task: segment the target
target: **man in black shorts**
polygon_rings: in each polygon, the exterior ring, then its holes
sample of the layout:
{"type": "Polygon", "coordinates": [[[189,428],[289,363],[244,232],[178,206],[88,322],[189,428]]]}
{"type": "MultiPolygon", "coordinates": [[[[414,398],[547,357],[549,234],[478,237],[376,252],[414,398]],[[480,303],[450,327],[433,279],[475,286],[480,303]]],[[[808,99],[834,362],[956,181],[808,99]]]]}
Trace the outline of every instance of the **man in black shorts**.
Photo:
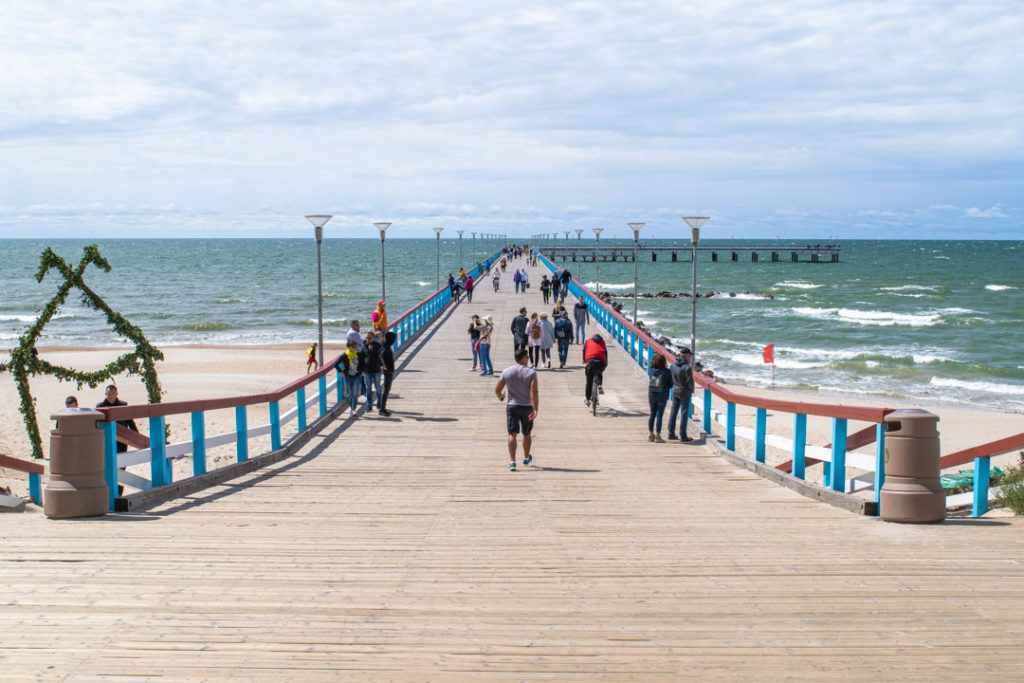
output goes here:
{"type": "Polygon", "coordinates": [[[539,396],[537,372],[528,366],[529,352],[525,349],[518,349],[515,353],[516,364],[503,371],[495,389],[495,393],[499,400],[505,400],[504,389],[508,387],[508,403],[506,408],[508,439],[508,447],[510,458],[509,471],[516,471],[517,435],[522,431],[524,452],[523,465],[529,465],[532,461],[531,451],[533,423],[539,408],[539,396]]]}

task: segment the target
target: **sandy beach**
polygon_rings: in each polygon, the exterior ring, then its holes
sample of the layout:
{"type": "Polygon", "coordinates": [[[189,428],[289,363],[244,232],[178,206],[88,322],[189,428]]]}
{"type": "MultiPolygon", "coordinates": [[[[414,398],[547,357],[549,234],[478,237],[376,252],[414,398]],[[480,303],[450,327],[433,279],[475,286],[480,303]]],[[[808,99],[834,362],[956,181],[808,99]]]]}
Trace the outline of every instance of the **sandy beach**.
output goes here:
{"type": "MultiPolygon", "coordinates": [[[[165,360],[157,365],[166,401],[237,396],[274,390],[301,376],[305,370],[304,344],[263,346],[175,346],[163,348],[165,360]]],[[[852,405],[882,405],[895,408],[924,408],[938,415],[943,455],[1024,431],[1024,414],[981,411],[945,406],[928,406],[890,401],[853,401],[812,394],[786,394],[774,393],[795,400],[852,405]]],[[[82,407],[94,405],[103,399],[103,387],[81,389],[49,377],[33,378],[31,385],[36,401],[45,452],[49,447],[50,414],[63,408],[65,396],[76,395],[82,407]]],[[[28,460],[30,451],[18,406],[18,393],[10,372],[0,373],[0,453],[28,460]]],[[[83,370],[100,368],[119,352],[115,349],[88,349],[65,347],[40,347],[40,351],[50,362],[83,370]]],[[[130,404],[145,403],[145,390],[139,378],[122,376],[116,380],[121,398],[130,404]]],[[[808,443],[824,447],[831,439],[831,420],[811,417],[808,421],[808,443]]],[[[207,436],[234,430],[234,411],[224,410],[207,413],[207,436]]],[[[27,496],[27,477],[19,472],[0,469],[0,487],[9,488],[15,495],[27,496]]],[[[768,432],[789,437],[793,431],[791,414],[769,414],[768,432]]],[[[189,438],[188,415],[169,420],[172,443],[189,438]]],[[[209,468],[234,457],[232,445],[211,451],[209,468]]],[[[267,423],[266,409],[253,407],[248,415],[250,426],[267,423]]],[[[750,427],[754,425],[754,411],[740,407],[737,412],[738,425],[750,427]]],[[[189,457],[175,461],[175,479],[191,475],[189,457]]],[[[789,459],[787,453],[769,448],[768,463],[777,464],[789,459]]],[[[270,450],[266,439],[254,439],[250,446],[254,454],[270,450]]],[[[772,392],[729,384],[732,391],[761,395],[772,392]]],[[[326,344],[325,358],[333,357],[342,351],[339,344],[326,344]]],[[[1018,456],[1013,452],[993,460],[996,465],[1016,461],[1018,456]]],[[[737,439],[737,450],[750,456],[750,443],[743,439],[737,439]]],[[[637,434],[646,432],[645,418],[636,418],[637,434]]],[[[849,434],[867,425],[850,422],[849,434]]],[[[808,477],[814,480],[821,467],[808,469],[808,477]]],[[[146,434],[148,425],[142,420],[138,428],[146,434]]],[[[714,409],[723,410],[724,406],[716,399],[714,409]]],[[[874,445],[857,450],[873,453],[874,445]]]]}

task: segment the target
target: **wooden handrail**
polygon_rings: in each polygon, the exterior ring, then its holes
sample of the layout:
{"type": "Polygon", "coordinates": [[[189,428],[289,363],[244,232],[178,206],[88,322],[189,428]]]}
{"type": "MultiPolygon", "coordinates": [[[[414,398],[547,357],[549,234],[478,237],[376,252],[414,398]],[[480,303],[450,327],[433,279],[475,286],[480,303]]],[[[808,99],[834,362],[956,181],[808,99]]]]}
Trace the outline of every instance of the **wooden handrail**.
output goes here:
{"type": "Polygon", "coordinates": [[[1024,448],[1024,432],[949,454],[940,458],[940,468],[943,469],[971,462],[976,458],[989,457],[1002,454],[1020,448],[1024,448]]]}
{"type": "Polygon", "coordinates": [[[31,462],[0,454],[0,467],[12,469],[30,474],[35,474],[42,475],[45,471],[44,465],[39,462],[31,462]]]}

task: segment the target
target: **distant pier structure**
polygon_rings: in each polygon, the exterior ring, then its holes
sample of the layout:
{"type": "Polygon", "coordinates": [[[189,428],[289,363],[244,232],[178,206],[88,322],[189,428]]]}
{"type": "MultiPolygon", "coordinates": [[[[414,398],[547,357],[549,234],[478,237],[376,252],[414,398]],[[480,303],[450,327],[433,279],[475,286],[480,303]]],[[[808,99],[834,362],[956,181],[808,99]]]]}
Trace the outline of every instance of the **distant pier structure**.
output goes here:
{"type": "MultiPolygon", "coordinates": [[[[697,247],[698,259],[703,260],[701,254],[708,254],[711,262],[728,261],[737,262],[741,260],[755,263],[760,261],[781,262],[838,263],[840,259],[840,246],[836,244],[808,244],[803,246],[787,245],[716,245],[697,247]]],[[[630,262],[634,261],[634,247],[624,245],[610,246],[560,246],[539,244],[540,250],[554,262],[614,262],[619,261],[630,262]]],[[[652,262],[664,261],[673,262],[691,262],[693,250],[691,245],[640,245],[637,249],[639,260],[648,259],[652,262]]]]}

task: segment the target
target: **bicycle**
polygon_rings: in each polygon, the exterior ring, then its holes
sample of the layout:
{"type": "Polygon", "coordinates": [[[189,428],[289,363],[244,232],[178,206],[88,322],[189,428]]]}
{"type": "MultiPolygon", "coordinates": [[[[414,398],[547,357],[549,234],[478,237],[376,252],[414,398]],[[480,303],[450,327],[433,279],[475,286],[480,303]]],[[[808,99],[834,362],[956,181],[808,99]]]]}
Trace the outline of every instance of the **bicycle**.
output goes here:
{"type": "Polygon", "coordinates": [[[599,384],[595,376],[595,380],[592,385],[590,400],[590,404],[592,415],[596,416],[597,409],[599,401],[598,397],[600,393],[599,388],[599,384]]]}

